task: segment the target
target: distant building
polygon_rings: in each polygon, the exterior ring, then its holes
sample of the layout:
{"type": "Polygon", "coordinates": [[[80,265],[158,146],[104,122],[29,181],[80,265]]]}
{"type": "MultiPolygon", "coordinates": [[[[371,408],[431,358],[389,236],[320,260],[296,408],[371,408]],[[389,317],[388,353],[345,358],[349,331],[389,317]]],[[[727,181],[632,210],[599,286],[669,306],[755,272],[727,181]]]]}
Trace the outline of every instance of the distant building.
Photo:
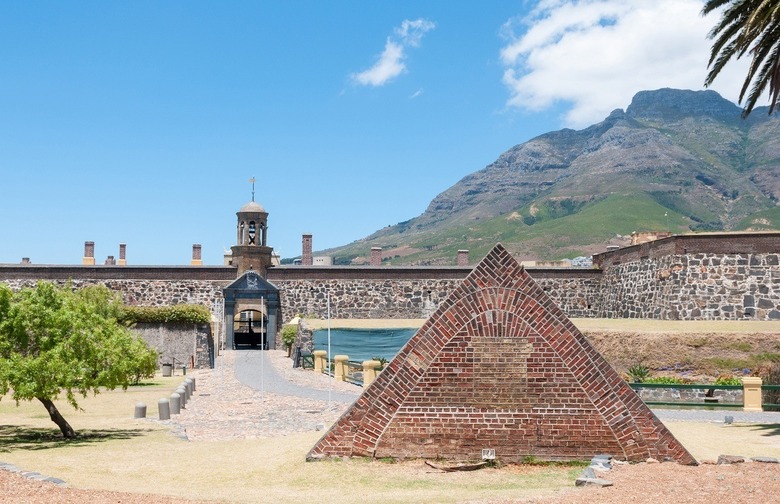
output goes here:
{"type": "Polygon", "coordinates": [[[333,264],[333,260],[331,256],[314,256],[313,259],[313,265],[316,266],[332,266],[333,264]]]}
{"type": "Polygon", "coordinates": [[[572,267],[579,268],[591,268],[593,265],[592,257],[579,256],[571,260],[572,267]]]}
{"type": "Polygon", "coordinates": [[[535,261],[537,260],[521,261],[520,263],[523,267],[530,268],[572,268],[572,262],[568,259],[558,261],[535,261]]]}
{"type": "Polygon", "coordinates": [[[667,231],[647,231],[643,232],[632,232],[631,237],[630,245],[636,245],[653,241],[664,238],[672,237],[672,233],[667,231]]]}

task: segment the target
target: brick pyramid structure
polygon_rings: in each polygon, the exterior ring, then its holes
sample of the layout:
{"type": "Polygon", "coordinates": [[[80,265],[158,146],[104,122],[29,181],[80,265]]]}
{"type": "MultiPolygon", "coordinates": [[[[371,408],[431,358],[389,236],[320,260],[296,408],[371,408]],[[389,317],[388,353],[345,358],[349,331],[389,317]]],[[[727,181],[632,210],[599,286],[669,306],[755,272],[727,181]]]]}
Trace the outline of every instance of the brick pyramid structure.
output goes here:
{"type": "Polygon", "coordinates": [[[521,462],[531,457],[540,460],[578,460],[605,453],[627,461],[672,460],[684,464],[696,464],[695,460],[501,244],[496,246],[416,333],[378,377],[308,453],[307,460],[338,456],[347,456],[479,460],[483,449],[494,449],[496,458],[504,462],[521,462]]]}

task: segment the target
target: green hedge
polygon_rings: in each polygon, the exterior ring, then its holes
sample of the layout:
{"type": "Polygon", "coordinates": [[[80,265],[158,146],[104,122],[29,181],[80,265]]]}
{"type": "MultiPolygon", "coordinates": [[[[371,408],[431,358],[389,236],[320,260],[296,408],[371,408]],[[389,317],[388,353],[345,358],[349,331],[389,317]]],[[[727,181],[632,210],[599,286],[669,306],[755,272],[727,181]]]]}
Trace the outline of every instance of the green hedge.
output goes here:
{"type": "Polygon", "coordinates": [[[178,305],[157,307],[137,306],[126,306],[122,307],[119,319],[120,322],[127,326],[131,326],[137,323],[170,323],[193,324],[208,324],[211,320],[211,315],[209,310],[205,307],[201,305],[185,304],[178,305]]]}

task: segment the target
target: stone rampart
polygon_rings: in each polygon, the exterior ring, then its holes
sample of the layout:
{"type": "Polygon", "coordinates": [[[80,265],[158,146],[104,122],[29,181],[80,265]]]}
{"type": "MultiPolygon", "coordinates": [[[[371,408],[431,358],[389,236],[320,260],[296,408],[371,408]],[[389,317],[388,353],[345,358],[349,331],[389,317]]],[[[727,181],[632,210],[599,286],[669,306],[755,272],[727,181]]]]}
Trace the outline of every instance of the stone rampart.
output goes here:
{"type": "MultiPolygon", "coordinates": [[[[529,274],[569,317],[640,318],[674,320],[780,320],[780,232],[757,233],[710,233],[676,236],[636,245],[594,256],[595,269],[528,268],[529,274]]],[[[331,318],[427,318],[471,270],[469,266],[450,267],[350,266],[278,266],[268,269],[268,280],[280,289],[282,308],[281,320],[286,321],[299,314],[323,318],[327,316],[327,298],[331,299],[331,318]]],[[[74,286],[101,283],[122,294],[124,302],[138,305],[159,306],[186,303],[201,304],[213,310],[214,302],[222,299],[222,289],[237,277],[237,268],[220,266],[55,266],[22,264],[18,265],[0,265],[0,280],[15,289],[33,284],[40,279],[64,283],[70,280],[74,286]]]]}
{"type": "Polygon", "coordinates": [[[604,318],[640,318],[670,320],[780,320],[780,257],[779,253],[745,254],[696,253],[698,254],[668,255],[654,258],[646,257],[610,265],[604,269],[601,290],[601,305],[596,316],[604,318]]]}
{"type": "MultiPolygon", "coordinates": [[[[207,274],[199,279],[197,268],[180,268],[177,275],[166,274],[166,268],[160,268],[161,273],[154,268],[144,268],[149,274],[138,274],[139,270],[129,271],[122,267],[95,268],[63,267],[52,266],[35,268],[16,268],[11,272],[5,267],[0,267],[0,281],[15,290],[25,287],[32,287],[40,280],[47,280],[59,285],[64,285],[69,282],[76,288],[84,286],[101,284],[122,295],[123,302],[128,305],[151,306],[167,306],[181,304],[198,304],[213,310],[214,302],[222,300],[222,289],[234,278],[222,279],[223,271],[211,278],[207,274]],[[189,279],[187,270],[195,270],[195,274],[189,279]]],[[[235,275],[235,269],[228,270],[230,275],[235,275]]]]}
{"type": "MultiPolygon", "coordinates": [[[[426,319],[445,300],[469,272],[470,268],[418,269],[418,278],[409,277],[406,268],[393,269],[389,267],[353,270],[348,278],[349,270],[330,268],[291,268],[284,270],[276,268],[269,271],[269,280],[280,290],[283,320],[289,320],[298,314],[322,319],[327,316],[327,300],[330,295],[331,318],[387,318],[426,319]]],[[[600,272],[596,270],[532,270],[528,272],[570,317],[594,317],[599,304],[600,288],[600,272]]]]}

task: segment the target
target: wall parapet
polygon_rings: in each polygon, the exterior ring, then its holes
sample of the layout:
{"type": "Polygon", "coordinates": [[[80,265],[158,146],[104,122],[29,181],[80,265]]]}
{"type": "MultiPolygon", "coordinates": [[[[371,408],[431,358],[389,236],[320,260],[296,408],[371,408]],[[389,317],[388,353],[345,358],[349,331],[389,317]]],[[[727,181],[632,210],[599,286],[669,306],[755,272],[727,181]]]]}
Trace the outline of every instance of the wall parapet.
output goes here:
{"type": "Polygon", "coordinates": [[[112,266],[100,265],[84,266],[62,265],[28,265],[24,264],[14,265],[0,264],[0,281],[9,280],[31,279],[36,280],[80,280],[84,279],[95,280],[186,280],[231,281],[237,277],[236,268],[223,266],[112,266]]]}
{"type": "Polygon", "coordinates": [[[778,253],[780,249],[780,232],[764,231],[760,232],[742,232],[702,233],[683,235],[677,235],[598,254],[593,255],[593,265],[603,270],[622,263],[638,261],[645,259],[656,259],[671,255],[702,254],[718,254],[725,255],[778,253]]]}

